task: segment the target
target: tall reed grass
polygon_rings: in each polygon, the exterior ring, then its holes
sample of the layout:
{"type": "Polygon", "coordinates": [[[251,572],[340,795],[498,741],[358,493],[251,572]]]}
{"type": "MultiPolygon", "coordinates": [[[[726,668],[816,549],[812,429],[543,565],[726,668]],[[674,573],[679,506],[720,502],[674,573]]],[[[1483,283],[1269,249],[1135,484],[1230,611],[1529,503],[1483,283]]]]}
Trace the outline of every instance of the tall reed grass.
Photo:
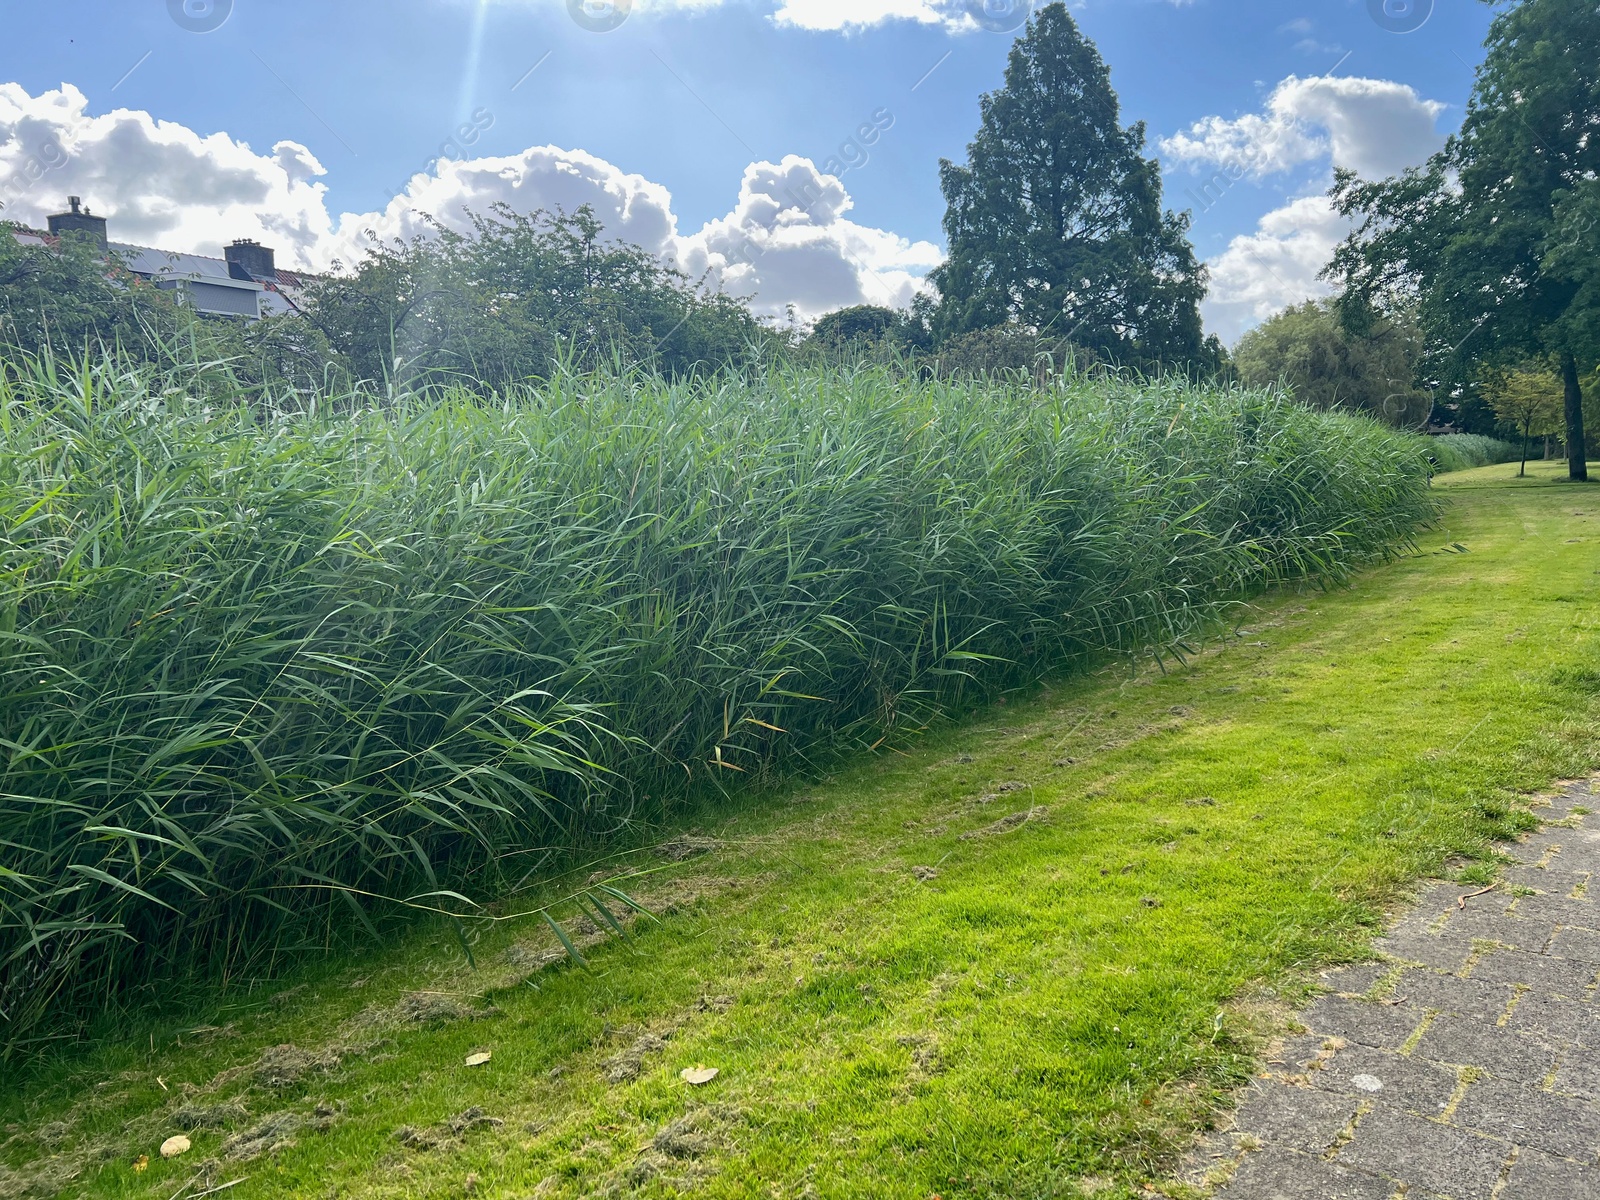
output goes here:
{"type": "Polygon", "coordinates": [[[1451,472],[1516,461],[1522,456],[1522,449],[1516,444],[1481,435],[1469,434],[1451,434],[1430,439],[1429,445],[1431,456],[1440,472],[1451,472]]]}
{"type": "Polygon", "coordinates": [[[464,393],[401,401],[346,395],[297,412],[228,406],[110,363],[68,374],[41,362],[0,385],[0,1044],[23,1055],[177,976],[258,970],[279,950],[384,910],[384,898],[505,895],[550,849],[594,843],[696,791],[798,771],[815,756],[906,739],[943,713],[1104,652],[1179,648],[1231,601],[1278,580],[1331,580],[1402,545],[1434,514],[1423,440],[1251,391],[1081,380],[1046,392],[994,384],[913,383],[882,373],[796,373],[673,384],[652,378],[568,378],[491,403],[464,393]]]}

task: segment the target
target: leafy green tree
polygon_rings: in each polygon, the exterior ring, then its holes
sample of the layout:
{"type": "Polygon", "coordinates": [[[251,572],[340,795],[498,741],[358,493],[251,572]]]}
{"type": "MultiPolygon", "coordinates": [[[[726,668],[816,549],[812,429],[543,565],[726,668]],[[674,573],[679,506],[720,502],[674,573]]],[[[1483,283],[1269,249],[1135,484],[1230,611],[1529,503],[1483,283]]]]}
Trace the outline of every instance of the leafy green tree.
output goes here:
{"type": "Polygon", "coordinates": [[[942,295],[935,326],[940,339],[1009,324],[1088,347],[1112,361],[1137,366],[1181,366],[1209,372],[1222,360],[1221,344],[1204,336],[1198,308],[1207,280],[1187,238],[1188,216],[1163,211],[1159,164],[1143,156],[1146,135],[1142,123],[1124,128],[1107,66],[1061,2],[1039,9],[1011,51],[1003,88],[981,100],[981,128],[969,146],[967,165],[940,162],[949,258],[931,277],[942,295]]]}
{"type": "Polygon", "coordinates": [[[389,380],[402,387],[441,377],[488,386],[547,378],[561,361],[583,369],[607,363],[653,366],[672,375],[744,361],[764,340],[767,332],[742,304],[723,293],[700,289],[640,247],[604,240],[602,227],[588,207],[571,214],[520,213],[500,204],[486,214],[474,214],[466,233],[441,228],[407,242],[373,246],[353,269],[332,274],[308,289],[307,312],[354,376],[389,380]]]}
{"type": "Polygon", "coordinates": [[[891,308],[875,305],[857,305],[826,314],[814,323],[810,337],[820,345],[831,347],[841,347],[856,343],[877,343],[894,338],[903,322],[904,315],[891,308]]]}
{"type": "Polygon", "coordinates": [[[1531,438],[1558,432],[1564,419],[1564,384],[1557,374],[1542,364],[1529,364],[1517,369],[1493,369],[1486,374],[1483,389],[1498,419],[1504,425],[1519,433],[1524,453],[1518,477],[1525,477],[1531,438]]]}
{"type": "Polygon", "coordinates": [[[1319,410],[1341,409],[1362,412],[1403,428],[1425,425],[1433,408],[1432,398],[1415,384],[1422,348],[1421,333],[1413,320],[1401,319],[1356,335],[1343,327],[1333,302],[1312,300],[1283,311],[1246,334],[1234,350],[1234,366],[1241,381],[1252,386],[1288,385],[1297,400],[1319,410]]]}
{"type": "Polygon", "coordinates": [[[1587,480],[1582,365],[1600,357],[1600,287],[1595,286],[1595,179],[1600,170],[1600,14],[1592,0],[1521,0],[1495,18],[1462,129],[1425,166],[1388,181],[1366,182],[1342,170],[1332,193],[1339,211],[1357,222],[1327,272],[1346,287],[1341,314],[1357,332],[1384,315],[1413,308],[1418,312],[1441,376],[1470,382],[1483,363],[1503,366],[1546,355],[1554,356],[1561,376],[1570,478],[1587,480]]]}
{"type": "Polygon", "coordinates": [[[182,321],[173,297],[141,281],[91,240],[71,234],[48,246],[17,241],[13,223],[0,222],[0,346],[14,353],[38,354],[47,349],[71,352],[113,347],[138,348],[153,336],[171,336],[182,321]]]}
{"type": "Polygon", "coordinates": [[[177,292],[161,290],[128,271],[116,254],[79,235],[70,234],[46,244],[17,242],[14,226],[0,223],[0,358],[52,354],[68,357],[114,355],[124,360],[183,370],[186,386],[214,387],[230,395],[281,395],[324,387],[332,356],[324,338],[308,321],[296,316],[279,316],[256,322],[199,315],[182,303],[177,292]]]}

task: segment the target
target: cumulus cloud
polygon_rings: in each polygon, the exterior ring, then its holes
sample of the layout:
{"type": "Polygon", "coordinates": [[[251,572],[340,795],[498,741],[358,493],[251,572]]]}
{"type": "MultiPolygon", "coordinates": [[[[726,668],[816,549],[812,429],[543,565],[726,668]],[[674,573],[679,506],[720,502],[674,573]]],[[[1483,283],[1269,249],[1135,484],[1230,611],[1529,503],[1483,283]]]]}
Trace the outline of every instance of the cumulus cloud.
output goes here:
{"type": "Polygon", "coordinates": [[[573,211],[588,204],[611,237],[638,245],[666,259],[676,254],[677,226],[669,190],[638,175],[628,173],[584,151],[547,146],[531,148],[514,155],[439,161],[431,171],[413,176],[403,192],[378,213],[342,214],[336,235],[319,249],[322,260],[336,257],[348,262],[360,256],[373,234],[384,241],[396,237],[408,239],[431,230],[430,218],[451,229],[464,230],[469,227],[468,212],[484,213],[500,202],[517,211],[553,210],[573,211]]]}
{"type": "Polygon", "coordinates": [[[853,204],[839,178],[821,173],[811,160],[790,155],[780,163],[757,162],[746,169],[735,208],[682,243],[679,259],[691,275],[709,274],[732,293],[749,299],[756,311],[777,316],[791,303],[801,317],[812,317],[847,305],[870,303],[902,307],[922,285],[922,276],[943,259],[939,248],[925,241],[913,242],[892,233],[850,221],[845,216],[853,204]]]}
{"type": "Polygon", "coordinates": [[[17,83],[0,84],[0,197],[7,219],[38,225],[70,194],[79,194],[115,220],[114,239],[186,249],[202,246],[216,248],[237,237],[249,237],[275,244],[303,258],[332,232],[323,184],[311,181],[324,170],[307,148],[281,141],[268,156],[255,153],[248,145],[221,133],[203,136],[179,124],[156,120],[148,113],[124,109],[91,116],[85,94],[71,85],[33,97],[17,83]]]}
{"type": "Polygon", "coordinates": [[[1226,250],[1208,262],[1212,286],[1201,308],[1208,328],[1230,344],[1247,330],[1290,305],[1330,294],[1333,289],[1318,277],[1350,227],[1324,195],[1302,197],[1263,216],[1254,232],[1234,238],[1226,250]]]}
{"type": "Polygon", "coordinates": [[[544,145],[504,156],[441,158],[417,174],[380,211],[332,215],[326,204],[325,168],[308,146],[281,140],[265,155],[223,133],[205,135],[132,109],[90,116],[84,95],[71,86],[33,98],[17,84],[0,84],[0,196],[5,218],[40,227],[70,193],[82,196],[109,220],[112,239],[170,250],[216,254],[234,238],[252,237],[276,248],[282,265],[317,269],[357,261],[373,240],[425,236],[436,223],[459,230],[498,203],[520,212],[592,209],[609,237],[641,246],[664,261],[749,300],[757,312],[780,317],[791,306],[804,319],[855,303],[905,304],[942,257],[937,247],[848,219],[853,202],[841,181],[799,156],[749,165],[731,211],[692,234],[681,233],[668,188],[583,151],[544,145]]]}
{"type": "MultiPolygon", "coordinates": [[[[942,27],[953,33],[966,33],[986,29],[1008,32],[1019,29],[1029,14],[1045,0],[760,0],[760,5],[778,26],[817,31],[850,32],[897,20],[942,27]]],[[[627,18],[700,12],[747,0],[626,0],[627,18]]],[[[597,17],[608,17],[624,7],[624,0],[584,0],[586,11],[597,17]]],[[[501,0],[513,3],[540,3],[566,8],[569,0],[501,0]]],[[[1180,7],[1193,0],[1169,0],[1180,7]]]]}
{"type": "Polygon", "coordinates": [[[1274,89],[1263,111],[1230,118],[1211,116],[1158,143],[1167,162],[1216,172],[1201,190],[1210,198],[1244,179],[1258,180],[1312,166],[1316,195],[1302,196],[1264,215],[1254,232],[1235,237],[1221,254],[1210,260],[1211,288],[1203,309],[1208,327],[1228,342],[1286,306],[1329,294],[1329,286],[1317,276],[1349,229],[1325,195],[1333,167],[1346,167],[1370,179],[1387,178],[1422,163],[1443,144],[1435,123],[1446,106],[1420,97],[1413,88],[1391,80],[1290,76],[1274,89]]]}
{"type": "MultiPolygon", "coordinates": [[[[850,32],[898,20],[940,26],[952,33],[968,33],[983,30],[1005,33],[1018,32],[1028,16],[1048,0],[760,0],[776,24],[805,30],[850,32]]],[[[748,0],[627,0],[630,14],[666,16],[687,11],[701,11],[748,0]]],[[[592,12],[609,14],[622,6],[625,0],[584,0],[592,12]]],[[[1174,7],[1188,7],[1195,0],[1167,0],[1174,7]]],[[[565,6],[569,0],[541,0],[546,3],[565,6]]],[[[530,0],[510,0],[526,4],[530,0]]]]}
{"type": "Polygon", "coordinates": [[[1364,78],[1319,76],[1306,78],[1291,76],[1276,86],[1263,111],[1229,119],[1211,115],[1182,132],[1160,140],[1160,151],[1169,159],[1199,167],[1211,165],[1259,178],[1327,157],[1337,166],[1346,167],[1368,178],[1384,178],[1423,161],[1443,143],[1435,124],[1446,105],[1422,99],[1412,87],[1394,81],[1364,78]]]}

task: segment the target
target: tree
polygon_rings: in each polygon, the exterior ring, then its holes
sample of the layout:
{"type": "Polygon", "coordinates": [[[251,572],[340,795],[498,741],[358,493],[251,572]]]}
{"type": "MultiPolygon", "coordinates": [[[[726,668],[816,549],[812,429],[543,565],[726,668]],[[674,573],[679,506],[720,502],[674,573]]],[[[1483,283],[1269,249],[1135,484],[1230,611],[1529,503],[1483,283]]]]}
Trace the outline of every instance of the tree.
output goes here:
{"type": "Polygon", "coordinates": [[[14,352],[37,354],[48,347],[58,351],[78,351],[111,346],[138,347],[151,336],[170,336],[179,324],[181,315],[171,293],[164,293],[133,275],[96,243],[79,235],[68,235],[48,244],[17,241],[15,224],[0,222],[0,345],[14,352]]]}
{"type": "Polygon", "coordinates": [[[1386,313],[1415,308],[1441,375],[1464,384],[1484,365],[1510,366],[1530,358],[1553,355],[1562,378],[1569,474],[1575,482],[1587,479],[1581,364],[1595,361],[1600,328],[1600,288],[1595,277],[1595,177],[1600,171],[1600,15],[1592,0],[1522,0],[1494,19],[1462,129],[1423,167],[1385,181],[1365,182],[1341,170],[1332,193],[1339,212],[1357,221],[1353,232],[1337,251],[1327,273],[1345,286],[1340,315],[1358,332],[1386,313]]]}
{"type": "Polygon", "coordinates": [[[1333,302],[1312,300],[1283,311],[1243,336],[1234,351],[1234,364],[1241,381],[1253,387],[1287,383],[1296,400],[1313,408],[1359,411],[1402,427],[1425,425],[1433,409],[1432,397],[1414,385],[1423,344],[1415,320],[1401,319],[1356,336],[1343,327],[1333,302]]]}
{"type": "Polygon", "coordinates": [[[324,339],[306,320],[296,316],[278,316],[250,323],[198,314],[180,301],[178,293],[162,290],[128,271],[117,254],[80,235],[70,234],[45,242],[16,240],[17,226],[0,222],[0,356],[116,354],[126,360],[185,370],[186,379],[236,396],[302,391],[323,386],[331,355],[324,339]]]}
{"type": "Polygon", "coordinates": [[[355,377],[388,380],[402,387],[440,378],[491,388],[517,381],[545,379],[562,360],[584,369],[613,362],[654,367],[675,374],[742,361],[765,337],[764,329],[746,307],[724,293],[701,290],[641,247],[605,240],[601,224],[586,206],[573,213],[520,213],[498,204],[487,214],[472,214],[466,233],[440,227],[411,241],[373,246],[352,270],[327,277],[307,289],[306,311],[355,377]]]}
{"type": "Polygon", "coordinates": [[[855,343],[877,344],[892,338],[903,321],[903,315],[890,307],[874,305],[858,305],[838,310],[820,317],[813,325],[811,337],[820,345],[831,348],[842,348],[855,343]]]}
{"type": "Polygon", "coordinates": [[[1560,429],[1564,416],[1564,382],[1544,364],[1528,364],[1518,369],[1496,369],[1488,372],[1484,381],[1484,391],[1498,419],[1505,425],[1517,431],[1522,442],[1523,454],[1519,477],[1525,477],[1529,443],[1533,436],[1543,436],[1560,429]]]}
{"type": "Polygon", "coordinates": [[[981,100],[981,128],[969,146],[966,166],[940,161],[949,257],[931,276],[941,295],[935,329],[941,339],[991,327],[1014,324],[1049,338],[1072,341],[1118,363],[1143,366],[1182,366],[1209,372],[1222,360],[1221,344],[1204,336],[1198,307],[1207,280],[1187,238],[1188,217],[1163,211],[1160,172],[1156,161],[1143,157],[1145,126],[1122,127],[1108,68],[1061,2],[1040,8],[1010,52],[1004,87],[981,100]]]}

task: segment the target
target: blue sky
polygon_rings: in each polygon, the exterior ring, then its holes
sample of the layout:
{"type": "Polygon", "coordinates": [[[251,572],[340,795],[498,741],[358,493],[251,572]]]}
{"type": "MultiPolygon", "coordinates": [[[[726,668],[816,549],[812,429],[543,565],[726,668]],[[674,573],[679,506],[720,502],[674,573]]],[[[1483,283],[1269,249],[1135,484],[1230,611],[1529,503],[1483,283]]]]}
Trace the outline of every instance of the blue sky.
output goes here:
{"type": "MultiPolygon", "coordinates": [[[[12,0],[0,62],[0,195],[13,219],[40,221],[70,189],[113,218],[113,234],[174,249],[211,249],[240,234],[275,243],[286,261],[317,267],[359,253],[358,227],[408,234],[413,207],[445,215],[498,198],[522,207],[583,201],[592,188],[612,229],[752,296],[766,312],[795,302],[805,317],[847,301],[902,301],[942,248],[937,160],[961,155],[978,122],[978,95],[999,85],[1013,33],[981,29],[970,11],[1003,26],[1018,0],[614,0],[622,23],[607,33],[585,29],[564,0],[173,0],[94,0],[12,0]],[[784,179],[826,193],[821,208],[798,223],[774,214],[784,179]]],[[[1127,121],[1143,120],[1166,171],[1170,206],[1196,209],[1193,239],[1218,276],[1207,320],[1229,339],[1273,307],[1315,290],[1313,260],[1338,232],[1317,200],[1338,157],[1376,173],[1419,159],[1459,122],[1492,10],[1472,0],[1295,0],[1086,0],[1070,7],[1109,63],[1127,121]]],[[[581,0],[591,24],[604,23],[608,0],[581,0]]]]}

